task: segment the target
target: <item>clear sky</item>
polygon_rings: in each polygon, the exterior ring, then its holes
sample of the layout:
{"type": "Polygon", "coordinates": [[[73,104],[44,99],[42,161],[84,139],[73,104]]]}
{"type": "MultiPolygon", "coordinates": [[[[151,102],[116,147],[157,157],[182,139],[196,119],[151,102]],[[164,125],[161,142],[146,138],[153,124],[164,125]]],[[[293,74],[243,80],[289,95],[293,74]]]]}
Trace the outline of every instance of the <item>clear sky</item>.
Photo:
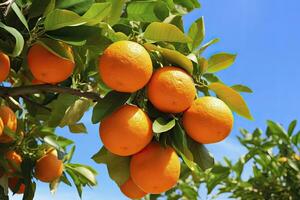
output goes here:
{"type": "MultiPolygon", "coordinates": [[[[299,62],[300,54],[300,30],[299,26],[300,14],[300,0],[294,0],[283,1],[275,0],[201,0],[202,8],[185,17],[185,24],[186,28],[200,16],[205,16],[207,41],[215,37],[222,39],[219,43],[208,49],[204,56],[208,57],[214,53],[224,51],[238,54],[235,64],[228,69],[218,73],[222,80],[229,85],[238,84],[244,84],[255,90],[253,94],[243,95],[248,103],[255,120],[251,122],[235,115],[235,128],[231,135],[223,142],[208,146],[218,162],[225,156],[235,158],[245,153],[238,143],[236,137],[239,133],[238,129],[242,127],[251,130],[258,126],[265,130],[265,120],[272,119],[285,125],[293,119],[300,119],[300,111],[299,104],[300,94],[299,90],[300,82],[299,76],[300,72],[299,62]]],[[[87,113],[83,120],[88,128],[89,135],[73,135],[66,129],[58,130],[58,133],[75,140],[77,147],[73,160],[90,165],[99,171],[98,180],[99,184],[96,188],[90,189],[86,188],[83,193],[83,200],[126,200],[115,183],[109,179],[105,166],[96,164],[89,158],[102,147],[98,134],[98,125],[90,124],[91,114],[87,113]]],[[[51,197],[47,184],[39,183],[35,200],[54,200],[79,199],[76,189],[61,185],[56,195],[51,197]]],[[[20,199],[16,197],[12,199],[20,199]]]]}

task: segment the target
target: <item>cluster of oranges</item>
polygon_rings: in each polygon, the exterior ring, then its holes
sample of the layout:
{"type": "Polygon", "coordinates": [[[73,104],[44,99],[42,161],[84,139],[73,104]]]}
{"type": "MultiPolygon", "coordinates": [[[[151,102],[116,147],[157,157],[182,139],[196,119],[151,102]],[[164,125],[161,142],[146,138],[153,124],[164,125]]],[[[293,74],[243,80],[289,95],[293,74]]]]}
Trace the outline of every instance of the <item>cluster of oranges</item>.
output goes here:
{"type": "MultiPolygon", "coordinates": [[[[152,62],[150,56],[144,47],[137,43],[129,41],[120,41],[110,45],[99,58],[99,74],[105,84],[116,91],[130,93],[135,92],[145,87],[147,92],[147,97],[154,107],[160,111],[165,113],[176,114],[183,113],[182,118],[183,125],[188,135],[196,141],[203,144],[219,142],[228,136],[232,128],[233,122],[232,112],[224,102],[214,97],[204,97],[196,98],[197,94],[194,82],[191,76],[181,68],[170,66],[161,67],[153,72],[152,62]]],[[[100,137],[105,147],[114,154],[121,156],[131,156],[130,167],[130,177],[121,187],[121,191],[130,198],[140,198],[148,193],[157,194],[167,191],[177,183],[180,175],[180,161],[175,151],[172,147],[163,147],[158,143],[152,140],[153,136],[152,129],[152,122],[147,113],[137,106],[126,104],[119,108],[110,115],[105,118],[100,124],[100,137]]]]}
{"type": "MultiPolygon", "coordinates": [[[[34,78],[32,82],[34,84],[48,83],[53,84],[66,80],[72,73],[75,66],[75,63],[69,60],[61,58],[49,51],[43,46],[39,44],[34,44],[30,49],[28,53],[28,62],[29,68],[32,73],[34,78]]],[[[35,174],[35,177],[41,181],[49,183],[59,178],[63,172],[63,164],[62,160],[58,159],[57,151],[51,148],[44,152],[44,154],[36,161],[34,170],[35,174]]],[[[11,150],[4,153],[4,157],[6,158],[9,164],[8,172],[3,172],[4,169],[0,169],[0,177],[6,175],[9,177],[8,184],[11,190],[19,194],[24,193],[25,187],[21,176],[16,176],[16,172],[21,170],[22,157],[15,151],[11,150]],[[17,191],[15,190],[17,185],[19,186],[17,191]]],[[[15,133],[17,129],[17,119],[15,114],[8,106],[0,106],[0,144],[14,142],[14,139],[4,132],[4,127],[8,128],[15,133]]],[[[0,82],[5,81],[10,71],[10,61],[8,56],[2,52],[0,52],[0,82]]],[[[66,45],[66,51],[71,52],[71,48],[66,45]]]]}
{"type": "MultiPolygon", "coordinates": [[[[194,140],[203,144],[213,143],[221,141],[229,135],[233,125],[233,116],[231,111],[225,103],[216,97],[197,97],[197,92],[192,76],[179,67],[167,66],[154,70],[150,55],[142,45],[129,41],[119,41],[110,45],[99,58],[99,74],[104,83],[112,89],[119,92],[134,93],[141,89],[146,88],[148,100],[152,103],[155,108],[164,113],[177,114],[181,117],[183,126],[188,135],[194,140]]],[[[130,198],[140,198],[148,193],[157,194],[167,191],[177,183],[180,175],[180,160],[173,147],[163,147],[158,143],[153,141],[152,122],[147,113],[135,105],[127,104],[120,107],[100,123],[100,136],[104,145],[111,153],[121,156],[131,156],[130,169],[130,177],[121,187],[122,192],[130,198]]],[[[30,48],[28,54],[28,66],[36,82],[55,84],[63,81],[72,75],[75,65],[74,61],[61,58],[50,51],[42,45],[37,43],[30,48]]],[[[48,153],[37,162],[35,172],[38,179],[49,183],[62,174],[62,164],[54,153],[48,153]],[[46,170],[48,166],[54,167],[55,171],[46,170]]],[[[2,134],[3,124],[15,132],[17,122],[14,114],[6,108],[0,114],[0,135],[2,134]],[[14,116],[10,119],[8,115],[14,116]]],[[[5,79],[9,71],[9,58],[2,53],[0,57],[0,82],[5,79]]],[[[67,53],[72,54],[71,47],[65,46],[67,53]]],[[[3,134],[0,138],[0,142],[7,136],[3,134]]]]}
{"type": "MultiPolygon", "coordinates": [[[[51,182],[58,178],[62,175],[63,169],[63,165],[62,161],[58,159],[57,151],[53,149],[48,149],[43,155],[43,156],[36,161],[35,166],[35,177],[41,181],[46,182],[51,182]]],[[[4,174],[8,176],[8,184],[12,191],[19,194],[24,193],[25,189],[25,186],[22,180],[22,176],[18,176],[16,172],[20,172],[21,168],[22,160],[22,156],[13,150],[9,150],[4,153],[4,157],[8,162],[8,169],[5,170],[5,172],[0,169],[0,176],[1,178],[4,174]],[[20,187],[16,190],[17,185],[20,187]]],[[[0,106],[0,144],[9,143],[13,142],[14,138],[11,137],[5,132],[4,127],[8,128],[14,132],[17,130],[17,119],[15,114],[9,107],[5,106],[0,106]]]]}

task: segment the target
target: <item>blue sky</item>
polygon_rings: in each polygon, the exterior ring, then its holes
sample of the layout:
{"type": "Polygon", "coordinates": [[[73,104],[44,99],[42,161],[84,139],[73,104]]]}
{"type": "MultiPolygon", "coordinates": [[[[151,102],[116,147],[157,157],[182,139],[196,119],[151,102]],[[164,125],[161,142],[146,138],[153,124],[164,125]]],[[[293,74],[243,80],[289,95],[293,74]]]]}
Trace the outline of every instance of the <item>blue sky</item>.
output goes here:
{"type": "MultiPolygon", "coordinates": [[[[244,95],[254,117],[254,121],[247,120],[235,115],[234,129],[230,137],[220,143],[207,146],[215,156],[218,162],[225,156],[235,159],[245,153],[238,143],[236,137],[239,133],[238,129],[242,127],[251,130],[258,126],[265,130],[265,120],[272,119],[285,125],[293,119],[300,119],[299,97],[300,73],[299,61],[300,55],[300,30],[299,26],[300,14],[300,0],[281,1],[277,0],[202,0],[202,9],[196,11],[185,17],[185,25],[187,29],[194,20],[204,15],[206,26],[206,41],[216,37],[222,39],[219,43],[208,49],[204,55],[208,57],[214,53],[223,51],[238,54],[235,64],[218,74],[224,82],[230,85],[237,84],[245,84],[254,90],[253,94],[244,95]]],[[[95,164],[90,158],[102,146],[98,134],[98,125],[90,125],[91,114],[87,113],[83,120],[88,128],[89,135],[71,135],[67,129],[57,130],[60,134],[73,139],[77,145],[74,161],[91,165],[99,171],[98,179],[99,183],[98,187],[91,189],[84,189],[83,200],[125,200],[115,183],[109,179],[105,166],[95,164]]],[[[39,183],[35,200],[47,200],[78,199],[76,189],[61,185],[56,195],[51,197],[47,184],[39,183]]],[[[20,199],[16,197],[12,199],[20,199]]]]}

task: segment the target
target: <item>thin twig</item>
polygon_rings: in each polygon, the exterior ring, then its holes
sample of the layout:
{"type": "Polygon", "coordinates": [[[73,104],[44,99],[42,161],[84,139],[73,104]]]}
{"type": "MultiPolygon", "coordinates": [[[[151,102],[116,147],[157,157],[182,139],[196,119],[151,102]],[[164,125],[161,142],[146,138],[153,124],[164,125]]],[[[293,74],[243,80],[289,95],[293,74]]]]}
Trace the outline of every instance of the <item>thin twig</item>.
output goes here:
{"type": "Polygon", "coordinates": [[[20,96],[32,94],[45,93],[65,93],[81,97],[85,97],[89,99],[91,99],[95,101],[98,101],[102,99],[98,93],[92,92],[88,92],[76,89],[74,89],[66,87],[59,86],[47,84],[43,84],[41,85],[22,86],[20,87],[6,87],[0,86],[0,96],[4,97],[11,96],[20,96]]]}
{"type": "Polygon", "coordinates": [[[4,15],[5,17],[8,13],[12,5],[15,1],[16,0],[7,0],[7,1],[0,4],[0,7],[6,7],[5,10],[4,15]]]}
{"type": "Polygon", "coordinates": [[[24,95],[20,96],[26,101],[31,104],[35,106],[39,107],[48,111],[51,111],[51,109],[43,105],[31,100],[31,99],[24,95]]]}
{"type": "Polygon", "coordinates": [[[13,0],[8,0],[2,3],[0,3],[0,8],[2,6],[6,6],[10,4],[12,1],[13,0]]]}
{"type": "Polygon", "coordinates": [[[17,100],[16,101],[13,97],[9,96],[6,96],[5,98],[8,103],[9,103],[12,108],[18,110],[22,110],[22,107],[17,100]]]}

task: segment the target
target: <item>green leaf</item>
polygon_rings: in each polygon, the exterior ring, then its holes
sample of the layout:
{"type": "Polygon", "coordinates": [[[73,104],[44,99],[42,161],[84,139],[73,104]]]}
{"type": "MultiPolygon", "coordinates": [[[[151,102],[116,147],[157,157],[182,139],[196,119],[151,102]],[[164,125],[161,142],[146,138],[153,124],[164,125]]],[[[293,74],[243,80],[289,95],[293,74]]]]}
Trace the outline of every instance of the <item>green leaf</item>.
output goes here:
{"type": "Polygon", "coordinates": [[[213,39],[206,43],[202,46],[201,47],[197,52],[197,54],[201,54],[210,46],[220,41],[218,40],[220,39],[216,38],[214,39],[213,39]]]}
{"type": "Polygon", "coordinates": [[[219,164],[217,165],[215,165],[210,172],[216,174],[220,174],[225,173],[230,171],[230,168],[223,166],[219,164]]]}
{"type": "Polygon", "coordinates": [[[240,85],[234,85],[230,87],[238,92],[253,93],[253,92],[249,87],[242,85],[238,84],[240,85]]]}
{"type": "Polygon", "coordinates": [[[202,57],[198,59],[199,71],[199,73],[195,75],[199,75],[198,76],[205,73],[207,71],[208,65],[208,61],[204,58],[202,57]]]}
{"type": "Polygon", "coordinates": [[[57,127],[60,123],[64,116],[65,111],[69,108],[69,106],[73,104],[78,98],[78,97],[68,94],[60,94],[57,99],[52,102],[51,103],[50,107],[52,108],[52,112],[50,117],[48,121],[48,125],[51,127],[57,127]]]}
{"type": "Polygon", "coordinates": [[[226,173],[215,174],[211,176],[210,177],[208,180],[206,186],[207,184],[207,191],[208,189],[207,193],[210,194],[214,188],[229,176],[230,172],[229,171],[226,173]]]}
{"type": "Polygon", "coordinates": [[[199,173],[199,169],[197,165],[194,161],[193,155],[191,151],[189,150],[187,142],[187,138],[185,132],[178,121],[177,121],[174,129],[174,133],[170,136],[172,137],[173,147],[176,151],[181,157],[183,161],[187,166],[190,170],[196,173],[199,173]]]}
{"type": "MultiPolygon", "coordinates": [[[[81,199],[82,196],[82,185],[80,179],[75,172],[71,169],[66,169],[66,171],[72,179],[76,187],[78,194],[81,199]]],[[[67,164],[66,166],[68,166],[67,164]]]]}
{"type": "Polygon", "coordinates": [[[203,74],[203,77],[208,81],[212,83],[213,82],[218,82],[222,83],[222,80],[215,74],[205,73],[207,74],[203,74]]]}
{"type": "Polygon", "coordinates": [[[94,3],[89,9],[81,18],[86,19],[87,25],[94,25],[100,23],[104,18],[108,16],[111,10],[111,3],[107,2],[109,3],[94,3]]]}
{"type": "Polygon", "coordinates": [[[101,23],[99,26],[104,30],[102,31],[106,33],[105,34],[110,40],[114,42],[124,40],[128,40],[128,36],[121,32],[115,32],[113,28],[109,25],[105,23],[101,23]]]}
{"type": "Polygon", "coordinates": [[[74,143],[74,142],[68,139],[61,136],[54,135],[51,135],[47,136],[43,138],[45,142],[57,149],[63,152],[64,152],[65,148],[70,145],[74,143]]]}
{"type": "Polygon", "coordinates": [[[100,151],[93,156],[92,159],[97,163],[107,164],[108,171],[110,176],[119,186],[126,182],[130,176],[129,169],[130,161],[130,157],[117,156],[117,155],[111,153],[104,147],[102,147],[100,151]]]}
{"type": "Polygon", "coordinates": [[[43,15],[50,3],[52,3],[52,0],[42,0],[44,1],[38,0],[33,0],[28,12],[28,15],[30,19],[33,18],[38,17],[43,15]]]}
{"type": "Polygon", "coordinates": [[[60,127],[63,127],[67,125],[73,125],[77,123],[83,116],[84,114],[89,108],[91,104],[91,102],[89,99],[85,98],[81,98],[77,100],[74,103],[68,107],[60,123],[60,127]]]}
{"type": "Polygon", "coordinates": [[[27,21],[26,20],[22,12],[19,8],[16,3],[13,3],[11,6],[12,9],[18,17],[22,23],[28,31],[29,32],[30,32],[27,21]]]}
{"type": "Polygon", "coordinates": [[[36,42],[44,47],[52,53],[64,59],[69,60],[73,62],[74,62],[74,58],[72,52],[66,45],[61,42],[48,38],[41,38],[36,42]]]}
{"type": "Polygon", "coordinates": [[[125,2],[125,0],[108,0],[110,1],[112,6],[111,7],[110,13],[109,16],[108,16],[106,21],[112,26],[117,23],[120,19],[120,17],[122,13],[125,2]]]}
{"type": "Polygon", "coordinates": [[[290,159],[288,159],[288,165],[297,172],[299,172],[300,171],[298,166],[297,163],[290,159]]]}
{"type": "Polygon", "coordinates": [[[144,33],[144,38],[154,41],[158,41],[175,42],[183,43],[192,42],[191,38],[190,38],[183,33],[179,28],[174,25],[165,23],[157,22],[153,22],[149,25],[148,25],[144,33]]]}
{"type": "Polygon", "coordinates": [[[45,10],[43,13],[44,18],[46,16],[55,9],[56,0],[50,0],[50,1],[45,10]]]}
{"type": "Polygon", "coordinates": [[[208,59],[208,70],[206,70],[210,73],[214,73],[227,68],[233,64],[235,60],[236,56],[236,54],[220,53],[219,53],[212,56],[208,59]]]}
{"type": "Polygon", "coordinates": [[[297,146],[299,143],[300,145],[300,131],[296,133],[292,138],[292,140],[293,144],[297,146]]]}
{"type": "Polygon", "coordinates": [[[63,161],[67,161],[65,162],[70,163],[73,157],[76,147],[77,146],[73,145],[68,153],[64,156],[63,161]]]}
{"type": "Polygon", "coordinates": [[[73,124],[69,125],[69,128],[70,132],[75,133],[87,133],[87,130],[84,124],[82,123],[78,123],[80,124],[73,124]]]}
{"type": "Polygon", "coordinates": [[[10,55],[14,57],[19,56],[23,50],[24,42],[23,36],[21,35],[19,31],[12,27],[6,26],[4,23],[0,22],[0,32],[2,27],[5,31],[11,34],[15,39],[15,41],[14,46],[12,50],[10,49],[5,49],[5,52],[10,55]]]}
{"type": "Polygon", "coordinates": [[[69,186],[73,186],[72,185],[68,178],[67,177],[66,173],[64,171],[63,174],[60,178],[60,181],[64,183],[69,186]]]}
{"type": "Polygon", "coordinates": [[[175,4],[177,4],[183,7],[189,12],[196,8],[200,8],[200,4],[198,0],[173,0],[175,4]]]}
{"type": "Polygon", "coordinates": [[[190,150],[192,153],[194,160],[195,163],[200,166],[201,169],[204,170],[208,169],[214,166],[214,159],[213,157],[208,151],[203,144],[200,144],[189,138],[188,141],[188,146],[190,150]]]}
{"type": "Polygon", "coordinates": [[[253,118],[248,108],[246,103],[241,95],[233,89],[221,83],[217,82],[213,83],[211,83],[208,87],[208,88],[216,93],[218,97],[222,100],[235,112],[241,116],[242,116],[248,119],[252,120],[253,118]]]}
{"type": "Polygon", "coordinates": [[[293,120],[290,124],[288,128],[288,134],[290,137],[293,133],[297,124],[297,120],[293,120]]]}
{"type": "Polygon", "coordinates": [[[97,183],[96,178],[97,172],[92,168],[86,165],[78,164],[74,164],[68,163],[64,165],[65,169],[65,171],[69,174],[73,181],[76,187],[78,193],[81,198],[82,192],[82,187],[85,186],[95,186],[97,183]]]}
{"type": "Polygon", "coordinates": [[[101,22],[105,17],[107,17],[110,12],[111,8],[111,3],[94,3],[87,11],[83,16],[81,16],[74,12],[68,10],[56,9],[49,13],[46,18],[44,24],[46,32],[47,31],[54,30],[69,26],[77,26],[85,24],[88,25],[94,25],[101,22]]]}
{"type": "Polygon", "coordinates": [[[93,110],[92,121],[93,124],[97,123],[113,112],[118,108],[124,104],[125,104],[128,99],[129,99],[130,95],[129,93],[122,93],[113,91],[109,93],[102,99],[103,100],[98,101],[93,110]]]}
{"type": "Polygon", "coordinates": [[[236,164],[232,167],[232,170],[236,172],[234,173],[236,173],[238,178],[240,178],[242,174],[244,168],[245,162],[245,161],[244,157],[240,157],[240,158],[236,164]]]}
{"type": "Polygon", "coordinates": [[[147,43],[143,46],[149,51],[159,51],[164,58],[170,62],[177,65],[182,68],[186,70],[188,73],[192,74],[193,72],[193,65],[192,61],[187,58],[186,56],[175,50],[172,50],[155,46],[155,45],[148,43],[147,43]]]}
{"type": "Polygon", "coordinates": [[[161,118],[157,118],[154,122],[152,126],[152,129],[154,133],[161,133],[166,132],[172,129],[175,125],[175,119],[173,119],[169,121],[164,119],[165,118],[159,117],[161,118]]]}
{"type": "MultiPolygon", "coordinates": [[[[72,45],[77,46],[82,46],[90,42],[92,43],[93,38],[97,37],[98,40],[102,41],[102,36],[98,36],[101,35],[102,29],[99,27],[92,26],[88,26],[82,25],[84,26],[71,26],[52,31],[48,31],[47,34],[50,37],[54,39],[59,40],[72,45]]],[[[97,45],[101,46],[100,42],[96,42],[98,43],[93,43],[93,45],[97,45]]]]}
{"type": "Polygon", "coordinates": [[[163,21],[169,14],[169,10],[167,4],[161,1],[135,1],[137,2],[132,2],[127,5],[127,9],[128,19],[130,20],[137,21],[146,22],[163,21]]]}
{"type": "Polygon", "coordinates": [[[54,10],[48,14],[44,22],[45,30],[48,31],[57,29],[62,28],[68,26],[76,26],[84,24],[87,22],[87,19],[83,18],[79,15],[74,12],[67,10],[56,9],[54,10]]]}
{"type": "Polygon", "coordinates": [[[287,142],[289,142],[289,139],[288,134],[284,128],[279,124],[273,121],[269,120],[267,121],[268,127],[272,133],[272,135],[277,135],[282,139],[283,139],[287,142]]]}
{"type": "Polygon", "coordinates": [[[65,167],[68,167],[72,169],[77,175],[78,176],[82,179],[83,177],[87,182],[88,180],[89,185],[91,185],[93,186],[97,184],[97,180],[96,179],[94,169],[93,171],[88,167],[83,165],[77,164],[76,165],[72,164],[66,164],[65,167]]]}
{"type": "Polygon", "coordinates": [[[56,3],[56,7],[62,9],[66,9],[75,12],[80,15],[81,15],[87,11],[92,5],[95,1],[93,0],[57,0],[56,3]]]}
{"type": "Polygon", "coordinates": [[[205,18],[201,17],[192,24],[189,30],[189,34],[188,32],[189,37],[193,40],[193,42],[188,44],[189,49],[192,51],[194,51],[202,42],[205,36],[205,30],[204,19],[205,18]]]}

